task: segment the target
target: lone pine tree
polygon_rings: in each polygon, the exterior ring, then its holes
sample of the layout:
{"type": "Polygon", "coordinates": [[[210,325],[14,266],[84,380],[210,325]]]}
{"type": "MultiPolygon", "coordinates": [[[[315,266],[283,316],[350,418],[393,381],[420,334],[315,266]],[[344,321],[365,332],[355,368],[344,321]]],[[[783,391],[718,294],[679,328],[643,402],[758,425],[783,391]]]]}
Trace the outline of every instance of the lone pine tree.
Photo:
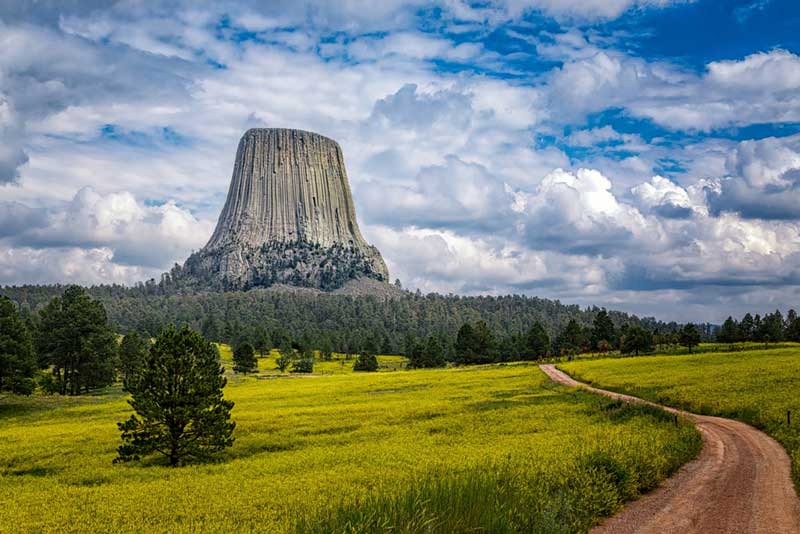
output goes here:
{"type": "Polygon", "coordinates": [[[234,371],[238,373],[247,373],[255,371],[257,367],[257,360],[253,346],[248,343],[244,343],[236,347],[233,354],[234,371]]]}
{"type": "Polygon", "coordinates": [[[226,381],[213,346],[199,334],[185,327],[179,331],[170,325],[156,340],[150,349],[141,372],[125,382],[125,387],[133,397],[128,401],[135,412],[126,422],[118,423],[123,443],[118,449],[117,462],[136,460],[155,452],[166,456],[171,466],[177,466],[188,459],[205,459],[210,455],[232,445],[235,423],[230,420],[230,412],[234,403],[223,398],[223,391],[226,381]]]}

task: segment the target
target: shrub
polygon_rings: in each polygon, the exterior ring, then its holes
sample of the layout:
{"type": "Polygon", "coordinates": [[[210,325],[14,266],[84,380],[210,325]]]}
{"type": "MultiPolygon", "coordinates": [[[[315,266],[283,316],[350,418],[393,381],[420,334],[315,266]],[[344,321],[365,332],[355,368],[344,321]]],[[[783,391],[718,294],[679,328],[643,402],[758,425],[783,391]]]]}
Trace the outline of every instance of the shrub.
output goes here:
{"type": "Polygon", "coordinates": [[[361,371],[372,372],[377,371],[379,366],[377,358],[374,354],[367,353],[363,353],[358,355],[354,364],[353,371],[361,371]]]}
{"type": "Polygon", "coordinates": [[[312,373],[314,366],[314,358],[303,358],[294,361],[292,365],[292,372],[299,373],[312,373]]]}

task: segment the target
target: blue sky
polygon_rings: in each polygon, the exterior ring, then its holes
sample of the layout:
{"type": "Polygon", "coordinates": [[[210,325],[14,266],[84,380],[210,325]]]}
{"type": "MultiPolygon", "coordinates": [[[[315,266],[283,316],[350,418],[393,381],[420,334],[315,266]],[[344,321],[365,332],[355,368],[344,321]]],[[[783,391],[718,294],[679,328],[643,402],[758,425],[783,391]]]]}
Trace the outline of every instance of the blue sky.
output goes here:
{"type": "Polygon", "coordinates": [[[800,22],[800,5],[793,1],[571,0],[320,2],[286,1],[161,2],[53,1],[0,3],[0,284],[65,282],[130,283],[156,276],[206,243],[224,201],[238,139],[248,127],[295,127],[321,132],[342,144],[363,234],[382,251],[392,274],[410,288],[448,293],[526,293],[586,305],[595,304],[668,319],[720,321],[730,315],[800,306],[800,22]]]}

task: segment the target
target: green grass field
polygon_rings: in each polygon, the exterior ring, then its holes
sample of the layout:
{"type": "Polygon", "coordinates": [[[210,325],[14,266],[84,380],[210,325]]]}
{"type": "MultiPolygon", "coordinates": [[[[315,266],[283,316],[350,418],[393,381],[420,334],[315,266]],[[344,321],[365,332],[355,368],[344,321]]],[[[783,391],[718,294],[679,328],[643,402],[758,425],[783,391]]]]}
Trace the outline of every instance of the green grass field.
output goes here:
{"type": "MultiPolygon", "coordinates": [[[[356,358],[355,354],[348,357],[342,354],[334,353],[329,361],[317,359],[314,366],[314,375],[326,375],[352,373],[356,358]]],[[[281,372],[278,367],[276,361],[280,353],[274,349],[269,352],[265,351],[262,358],[257,352],[258,360],[258,376],[271,377],[292,374],[288,372],[281,372]]],[[[380,372],[401,370],[405,368],[407,360],[404,356],[386,355],[377,355],[380,372]]],[[[233,364],[231,347],[224,344],[217,344],[220,351],[220,360],[227,369],[232,368],[233,364]]]]}
{"type": "Polygon", "coordinates": [[[784,445],[793,461],[793,473],[796,485],[800,488],[800,348],[793,346],[786,348],[678,356],[674,355],[573,362],[558,366],[576,378],[604,388],[631,394],[667,405],[683,408],[696,413],[717,415],[741,420],[762,429],[784,445]],[[791,425],[787,424],[787,410],[792,412],[793,419],[791,425]]]}
{"type": "Polygon", "coordinates": [[[601,516],[611,514],[625,501],[656,484],[699,451],[700,436],[688,422],[676,426],[663,412],[627,406],[549,383],[536,366],[522,364],[439,370],[336,374],[286,379],[234,378],[226,389],[226,396],[235,401],[236,443],[214,462],[172,469],[157,460],[128,464],[111,464],[120,439],[115,424],[130,413],[123,393],[116,387],[102,395],[79,397],[3,397],[0,403],[0,532],[369,532],[393,526],[393,532],[584,532],[601,516]]]}

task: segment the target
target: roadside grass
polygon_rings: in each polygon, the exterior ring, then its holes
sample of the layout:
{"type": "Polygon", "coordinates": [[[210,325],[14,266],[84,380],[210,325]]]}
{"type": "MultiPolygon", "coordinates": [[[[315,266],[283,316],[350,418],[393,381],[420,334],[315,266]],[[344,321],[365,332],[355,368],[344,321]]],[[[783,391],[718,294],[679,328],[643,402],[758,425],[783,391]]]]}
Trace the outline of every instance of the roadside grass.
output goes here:
{"type": "Polygon", "coordinates": [[[800,346],[794,345],[789,348],[741,351],[729,353],[710,353],[682,356],[652,356],[624,359],[611,359],[563,363],[558,366],[575,378],[606,389],[630,394],[663,404],[685,409],[692,412],[738,419],[763,430],[782,444],[792,458],[793,476],[796,487],[800,490],[800,346]],[[791,425],[786,419],[791,411],[791,425]]]}
{"type": "Polygon", "coordinates": [[[398,372],[333,374],[306,380],[260,380],[251,376],[229,382],[225,396],[235,401],[236,443],[214,462],[172,469],[156,458],[133,464],[112,464],[120,438],[115,425],[131,412],[118,388],[106,396],[1,398],[0,410],[0,532],[369,532],[389,526],[392,532],[585,532],[601,517],[612,513],[640,492],[652,487],[699,452],[701,437],[689,422],[676,425],[660,413],[617,404],[597,396],[552,384],[533,364],[508,365],[398,372]]]}

